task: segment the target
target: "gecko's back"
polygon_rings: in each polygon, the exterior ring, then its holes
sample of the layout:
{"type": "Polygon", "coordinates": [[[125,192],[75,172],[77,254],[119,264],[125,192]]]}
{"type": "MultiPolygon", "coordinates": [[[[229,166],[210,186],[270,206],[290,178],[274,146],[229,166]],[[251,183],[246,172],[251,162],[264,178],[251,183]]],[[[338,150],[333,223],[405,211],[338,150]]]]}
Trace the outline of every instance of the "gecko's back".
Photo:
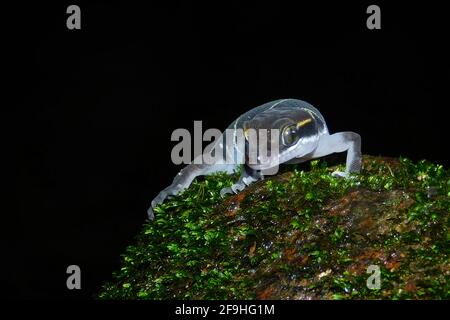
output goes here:
{"type": "Polygon", "coordinates": [[[281,99],[269,102],[254,108],[243,114],[230,124],[227,129],[243,129],[245,123],[254,119],[257,117],[266,117],[271,119],[271,120],[279,118],[283,113],[287,116],[292,113],[298,112],[303,109],[310,112],[317,124],[319,133],[328,133],[328,129],[325,120],[319,111],[312,105],[304,101],[296,99],[281,99]]]}

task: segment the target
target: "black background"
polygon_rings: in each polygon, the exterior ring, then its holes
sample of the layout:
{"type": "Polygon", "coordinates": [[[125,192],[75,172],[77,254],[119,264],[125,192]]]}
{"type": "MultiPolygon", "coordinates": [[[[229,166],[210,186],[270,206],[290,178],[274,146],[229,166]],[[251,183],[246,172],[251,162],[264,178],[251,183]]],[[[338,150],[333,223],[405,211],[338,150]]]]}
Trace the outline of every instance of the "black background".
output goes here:
{"type": "Polygon", "coordinates": [[[8,191],[4,194],[13,205],[2,216],[3,253],[1,279],[2,294],[11,298],[91,298],[119,266],[119,256],[140,230],[151,200],[162,188],[167,186],[180,168],[172,164],[170,135],[175,128],[186,128],[192,132],[194,120],[203,120],[204,128],[224,128],[244,111],[271,100],[290,97],[305,100],[319,108],[326,119],[331,132],[346,130],[361,133],[364,154],[408,157],[416,160],[425,158],[448,166],[448,109],[449,72],[445,10],[437,4],[417,5],[405,2],[396,6],[381,3],[382,30],[367,30],[366,25],[368,3],[301,2],[295,5],[227,2],[213,7],[187,3],[181,5],[95,2],[73,2],[81,6],[81,30],[68,30],[66,8],[72,3],[20,5],[3,12],[7,22],[6,66],[10,71],[7,80],[13,99],[3,106],[2,127],[4,131],[4,176],[8,191]],[[82,290],[66,290],[66,267],[73,263],[82,268],[82,290]]]}

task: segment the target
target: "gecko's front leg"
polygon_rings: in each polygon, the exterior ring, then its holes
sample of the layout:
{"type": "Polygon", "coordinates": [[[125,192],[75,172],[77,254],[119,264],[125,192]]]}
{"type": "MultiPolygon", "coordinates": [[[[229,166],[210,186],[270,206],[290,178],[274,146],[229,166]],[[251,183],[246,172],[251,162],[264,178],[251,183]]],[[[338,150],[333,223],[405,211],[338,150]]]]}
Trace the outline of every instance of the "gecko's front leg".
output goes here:
{"type": "Polygon", "coordinates": [[[351,173],[359,173],[361,169],[362,156],[361,151],[361,139],[359,134],[352,132],[341,132],[330,135],[324,135],[320,136],[319,142],[317,147],[313,153],[311,158],[319,158],[334,153],[347,151],[346,166],[345,172],[336,171],[331,175],[348,178],[351,173]]]}
{"type": "Polygon", "coordinates": [[[199,165],[191,164],[181,170],[174,179],[172,184],[168,187],[163,190],[152,200],[151,205],[147,211],[149,219],[154,220],[154,208],[161,204],[167,198],[178,194],[182,191],[189,187],[194,178],[207,172],[210,167],[206,165],[199,165]]]}
{"type": "Polygon", "coordinates": [[[155,197],[151,203],[151,205],[147,212],[150,220],[154,220],[154,208],[163,203],[165,199],[178,194],[184,190],[189,187],[194,178],[198,176],[211,174],[217,172],[224,172],[229,174],[233,173],[237,166],[232,164],[222,164],[218,163],[213,165],[203,164],[198,165],[194,164],[189,165],[180,171],[174,179],[171,185],[160,192],[157,197],[155,197]]]}

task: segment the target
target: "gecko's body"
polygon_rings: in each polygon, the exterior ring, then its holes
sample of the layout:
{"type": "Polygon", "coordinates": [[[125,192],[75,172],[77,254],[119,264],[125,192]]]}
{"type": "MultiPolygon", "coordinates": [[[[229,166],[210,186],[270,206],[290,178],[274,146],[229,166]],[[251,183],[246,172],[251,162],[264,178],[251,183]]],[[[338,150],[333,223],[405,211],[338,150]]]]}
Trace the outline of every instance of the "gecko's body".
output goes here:
{"type": "MultiPolygon", "coordinates": [[[[361,166],[361,147],[360,136],[353,132],[341,132],[330,135],[327,126],[323,117],[317,109],[308,103],[300,100],[292,99],[284,99],[270,102],[250,110],[235,120],[228,128],[236,133],[239,129],[245,132],[249,129],[268,129],[270,138],[270,130],[278,129],[280,134],[276,138],[279,146],[277,163],[298,163],[325,156],[333,153],[347,151],[346,172],[335,172],[336,175],[347,177],[351,173],[359,173],[361,166]]],[[[215,142],[215,152],[220,151],[225,155],[212,164],[190,164],[179,172],[171,185],[162,191],[158,195],[152,202],[148,212],[149,219],[154,219],[153,209],[168,197],[177,194],[188,187],[195,177],[220,172],[233,173],[240,165],[238,161],[234,163],[226,163],[225,154],[232,154],[232,157],[241,156],[247,162],[249,158],[248,148],[244,149],[247,154],[241,154],[243,149],[238,149],[234,142],[226,144],[226,137],[225,133],[215,142]]],[[[225,188],[220,192],[223,194],[242,191],[249,184],[262,178],[262,172],[275,164],[271,163],[260,163],[252,165],[246,162],[240,180],[230,188],[225,188]]]]}

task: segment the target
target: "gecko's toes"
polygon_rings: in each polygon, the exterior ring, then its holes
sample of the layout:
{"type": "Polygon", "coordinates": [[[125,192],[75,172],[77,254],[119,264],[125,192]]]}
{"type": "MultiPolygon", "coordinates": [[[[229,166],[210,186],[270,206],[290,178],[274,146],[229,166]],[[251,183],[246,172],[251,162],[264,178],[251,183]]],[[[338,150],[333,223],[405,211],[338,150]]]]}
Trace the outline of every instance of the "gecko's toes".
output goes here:
{"type": "Polygon", "coordinates": [[[335,171],[331,174],[333,177],[348,178],[349,174],[348,176],[348,173],[340,171],[335,171]]]}
{"type": "Polygon", "coordinates": [[[158,205],[162,204],[167,197],[167,192],[165,191],[161,191],[158,195],[157,197],[152,200],[151,205],[147,211],[148,216],[150,220],[153,220],[154,218],[154,210],[158,205]]]}
{"type": "Polygon", "coordinates": [[[153,209],[151,206],[147,211],[148,217],[150,220],[154,220],[154,214],[153,209]]]}
{"type": "Polygon", "coordinates": [[[332,174],[333,177],[336,177],[348,179],[355,179],[356,177],[347,172],[335,171],[332,174]]]}
{"type": "Polygon", "coordinates": [[[245,187],[245,184],[234,184],[233,186],[232,184],[231,190],[232,188],[233,192],[237,194],[239,192],[245,189],[246,185],[245,187]]]}
{"type": "Polygon", "coordinates": [[[229,188],[225,188],[221,189],[220,194],[223,198],[226,194],[236,194],[241,191],[245,189],[245,185],[243,184],[234,184],[229,188]]]}
{"type": "Polygon", "coordinates": [[[220,196],[223,197],[228,194],[232,194],[233,192],[234,191],[230,188],[222,188],[220,192],[220,196]]]}

